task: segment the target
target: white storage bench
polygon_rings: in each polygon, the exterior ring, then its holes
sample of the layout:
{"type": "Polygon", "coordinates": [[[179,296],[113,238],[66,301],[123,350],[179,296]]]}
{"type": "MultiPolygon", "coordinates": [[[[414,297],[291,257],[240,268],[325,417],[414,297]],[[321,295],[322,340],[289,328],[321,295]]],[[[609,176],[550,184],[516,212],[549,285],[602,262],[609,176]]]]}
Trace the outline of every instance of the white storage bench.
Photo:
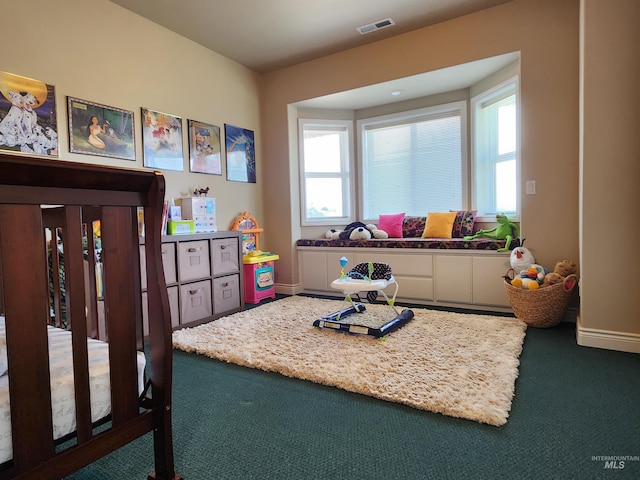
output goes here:
{"type": "Polygon", "coordinates": [[[503,277],[510,267],[509,252],[496,252],[501,243],[486,239],[466,242],[461,239],[444,240],[422,239],[352,240],[298,240],[297,245],[299,272],[303,293],[328,295],[340,297],[344,294],[330,287],[332,281],[341,276],[340,257],[346,257],[349,263],[344,270],[346,274],[353,266],[363,262],[381,262],[388,263],[399,286],[397,301],[428,305],[500,312],[512,312],[503,283],[503,277]],[[412,240],[409,246],[406,240],[412,240]]]}

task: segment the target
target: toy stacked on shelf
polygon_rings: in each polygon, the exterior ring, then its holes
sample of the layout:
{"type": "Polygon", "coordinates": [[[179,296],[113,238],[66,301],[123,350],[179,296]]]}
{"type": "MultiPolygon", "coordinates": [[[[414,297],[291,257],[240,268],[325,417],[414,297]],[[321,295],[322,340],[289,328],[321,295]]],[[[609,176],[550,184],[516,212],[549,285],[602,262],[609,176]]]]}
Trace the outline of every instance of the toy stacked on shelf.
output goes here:
{"type": "Polygon", "coordinates": [[[216,232],[217,230],[215,207],[215,198],[201,197],[188,197],[186,198],[181,198],[181,211],[183,220],[194,220],[194,232],[216,232]]]}

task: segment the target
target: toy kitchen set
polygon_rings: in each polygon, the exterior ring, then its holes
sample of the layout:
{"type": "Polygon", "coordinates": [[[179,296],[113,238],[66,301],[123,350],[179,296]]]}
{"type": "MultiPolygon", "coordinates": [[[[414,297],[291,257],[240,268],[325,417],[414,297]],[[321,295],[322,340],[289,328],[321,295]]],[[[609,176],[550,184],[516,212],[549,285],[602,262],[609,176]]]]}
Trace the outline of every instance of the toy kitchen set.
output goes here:
{"type": "Polygon", "coordinates": [[[246,303],[256,304],[266,298],[275,298],[275,276],[274,267],[275,261],[279,259],[278,255],[267,252],[262,252],[259,248],[259,235],[264,231],[250,213],[245,211],[235,219],[232,229],[242,232],[243,269],[244,279],[244,290],[246,303]]]}

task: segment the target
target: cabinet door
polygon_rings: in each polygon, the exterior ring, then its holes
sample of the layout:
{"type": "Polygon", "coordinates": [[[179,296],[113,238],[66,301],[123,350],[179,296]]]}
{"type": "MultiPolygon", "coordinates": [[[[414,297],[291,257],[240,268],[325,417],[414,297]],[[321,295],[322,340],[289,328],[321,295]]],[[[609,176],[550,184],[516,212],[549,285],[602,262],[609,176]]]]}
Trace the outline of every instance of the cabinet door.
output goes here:
{"type": "Polygon", "coordinates": [[[178,242],[178,255],[179,277],[181,282],[204,278],[210,276],[210,268],[209,245],[208,239],[199,241],[178,242]]]}
{"type": "MultiPolygon", "coordinates": [[[[374,262],[388,263],[391,267],[394,278],[398,286],[397,298],[432,301],[434,296],[433,283],[433,262],[432,255],[424,254],[387,254],[357,253],[355,256],[355,264],[369,261],[374,262]]],[[[396,286],[390,286],[385,291],[389,296],[393,295],[396,286]]]]}
{"type": "Polygon", "coordinates": [[[327,255],[325,252],[305,251],[301,251],[299,254],[300,279],[304,290],[328,291],[327,272],[327,255]]]}
{"type": "Polygon", "coordinates": [[[510,306],[509,298],[504,287],[503,277],[510,268],[510,263],[509,256],[505,255],[492,256],[473,257],[473,303],[483,305],[492,305],[508,307],[510,306]]]}
{"type": "Polygon", "coordinates": [[[239,252],[238,239],[234,237],[235,238],[227,238],[211,240],[212,270],[214,275],[239,272],[239,252]]]}
{"type": "Polygon", "coordinates": [[[464,255],[439,255],[434,257],[434,261],[435,273],[434,277],[435,289],[435,301],[464,303],[468,304],[472,303],[472,257],[464,255]]]}

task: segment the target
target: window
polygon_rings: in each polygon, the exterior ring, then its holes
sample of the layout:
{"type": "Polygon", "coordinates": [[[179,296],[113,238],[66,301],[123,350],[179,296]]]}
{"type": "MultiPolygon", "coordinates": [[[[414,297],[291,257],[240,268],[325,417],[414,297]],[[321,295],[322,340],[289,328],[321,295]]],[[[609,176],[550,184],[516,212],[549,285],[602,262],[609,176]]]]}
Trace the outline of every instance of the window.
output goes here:
{"type": "Polygon", "coordinates": [[[424,216],[430,211],[443,211],[461,209],[467,200],[466,188],[462,181],[466,178],[466,102],[456,102],[449,104],[358,121],[358,130],[360,137],[361,218],[373,221],[381,214],[404,212],[408,215],[424,216]]]}
{"type": "Polygon", "coordinates": [[[498,213],[504,213],[517,218],[519,214],[519,198],[518,181],[519,175],[517,115],[517,81],[513,79],[472,99],[473,159],[474,208],[478,210],[478,216],[493,216],[498,213]]]}
{"type": "Polygon", "coordinates": [[[348,223],[351,219],[350,153],[352,141],[352,121],[328,121],[299,119],[300,142],[302,218],[303,225],[348,223]]]}

